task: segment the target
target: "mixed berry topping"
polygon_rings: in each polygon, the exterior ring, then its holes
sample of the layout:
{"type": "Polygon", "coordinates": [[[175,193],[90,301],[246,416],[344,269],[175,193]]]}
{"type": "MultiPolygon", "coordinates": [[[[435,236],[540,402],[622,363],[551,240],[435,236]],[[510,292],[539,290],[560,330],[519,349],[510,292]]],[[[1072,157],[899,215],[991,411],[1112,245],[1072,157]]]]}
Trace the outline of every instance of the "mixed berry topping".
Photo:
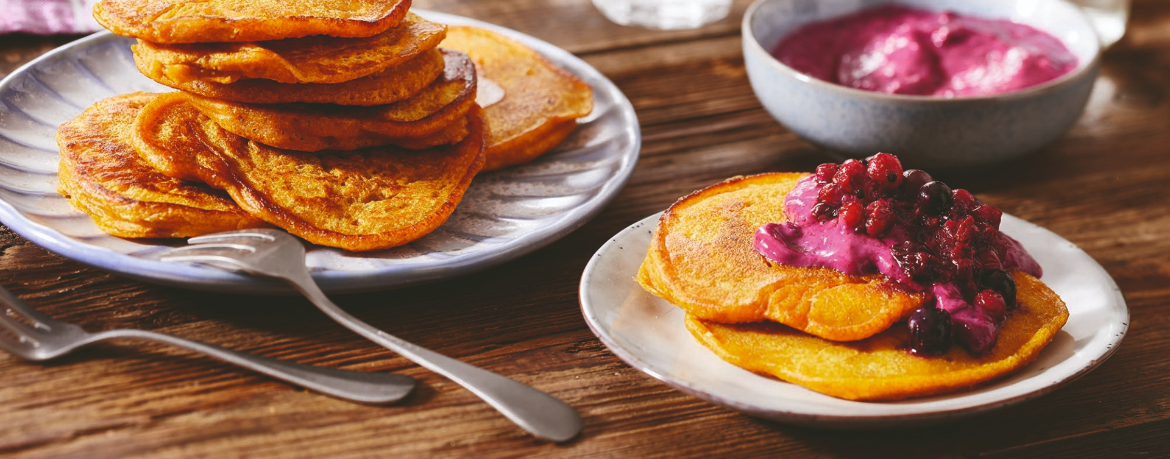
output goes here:
{"type": "Polygon", "coordinates": [[[990,349],[997,326],[1015,306],[1016,286],[1007,270],[1016,268],[1011,252],[1017,243],[1000,233],[1001,211],[983,203],[966,190],[952,188],[917,169],[904,170],[895,155],[879,153],[863,160],[851,159],[839,165],[828,163],[817,167],[815,177],[819,189],[811,213],[816,222],[827,223],[833,220],[857,233],[879,238],[890,235],[892,229],[899,228],[897,241],[892,243],[890,252],[904,276],[921,290],[942,284],[955,291],[955,299],[944,306],[942,298],[914,312],[910,318],[911,352],[917,355],[935,355],[945,352],[955,340],[977,355],[990,349]],[[987,333],[988,324],[993,332],[987,333]]]}

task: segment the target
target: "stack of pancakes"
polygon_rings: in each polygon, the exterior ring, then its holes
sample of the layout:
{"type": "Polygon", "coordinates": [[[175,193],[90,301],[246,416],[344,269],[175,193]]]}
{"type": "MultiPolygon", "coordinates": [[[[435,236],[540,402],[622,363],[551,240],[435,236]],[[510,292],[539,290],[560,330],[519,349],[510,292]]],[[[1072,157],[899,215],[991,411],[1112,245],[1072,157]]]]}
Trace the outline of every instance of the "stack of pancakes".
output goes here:
{"type": "Polygon", "coordinates": [[[439,49],[449,29],[408,12],[410,0],[377,0],[357,4],[331,0],[282,4],[220,0],[184,4],[175,0],[104,0],[95,5],[95,17],[113,32],[139,39],[133,50],[138,69],[151,79],[181,91],[167,94],[128,94],[101,101],[58,130],[62,159],[59,190],[110,234],[125,237],[184,237],[240,228],[275,225],[315,243],[359,251],[394,247],[422,237],[446,221],[485,162],[495,168],[526,161],[554,147],[592,107],[589,87],[521,45],[492,32],[456,27],[453,49],[439,49]],[[493,79],[486,112],[477,105],[478,71],[493,79]]]}

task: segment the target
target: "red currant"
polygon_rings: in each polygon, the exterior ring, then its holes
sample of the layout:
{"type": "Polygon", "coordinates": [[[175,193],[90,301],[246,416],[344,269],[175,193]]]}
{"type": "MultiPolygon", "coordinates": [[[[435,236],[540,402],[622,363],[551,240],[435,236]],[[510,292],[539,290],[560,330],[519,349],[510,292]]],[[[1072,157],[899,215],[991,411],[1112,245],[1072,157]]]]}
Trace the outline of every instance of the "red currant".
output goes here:
{"type": "Polygon", "coordinates": [[[973,209],[972,214],[977,220],[988,223],[993,227],[998,229],[1002,218],[1002,211],[994,207],[986,205],[979,205],[973,209]]]}
{"type": "Polygon", "coordinates": [[[844,194],[838,186],[832,183],[830,183],[823,186],[818,192],[818,202],[823,204],[835,206],[841,203],[844,196],[844,194]]]}
{"type": "Polygon", "coordinates": [[[896,217],[892,207],[888,200],[877,200],[869,204],[866,208],[867,219],[865,228],[867,234],[874,237],[878,237],[884,234],[892,227],[896,217]]]}
{"type": "Polygon", "coordinates": [[[885,188],[893,190],[897,189],[901,186],[904,179],[902,167],[898,159],[893,155],[886,153],[880,153],[868,158],[867,174],[871,180],[885,188]]]}
{"type": "Polygon", "coordinates": [[[855,159],[850,159],[842,163],[835,174],[832,182],[839,186],[844,192],[849,193],[856,191],[856,188],[865,177],[865,166],[859,161],[855,159]]]}
{"type": "Polygon", "coordinates": [[[964,189],[955,189],[953,192],[953,197],[954,207],[968,213],[975,209],[979,204],[975,197],[968,191],[964,189]]]}
{"type": "Polygon", "coordinates": [[[975,297],[975,305],[982,309],[996,321],[1000,321],[1006,316],[1006,304],[1001,294],[992,289],[987,289],[978,293],[975,297]]]}
{"type": "Polygon", "coordinates": [[[816,176],[819,183],[829,183],[838,169],[838,165],[834,163],[825,163],[820,165],[816,169],[816,176]]]}
{"type": "Polygon", "coordinates": [[[861,224],[864,219],[864,213],[862,206],[859,201],[851,201],[842,205],[839,212],[839,217],[842,223],[849,228],[856,229],[861,224]]]}

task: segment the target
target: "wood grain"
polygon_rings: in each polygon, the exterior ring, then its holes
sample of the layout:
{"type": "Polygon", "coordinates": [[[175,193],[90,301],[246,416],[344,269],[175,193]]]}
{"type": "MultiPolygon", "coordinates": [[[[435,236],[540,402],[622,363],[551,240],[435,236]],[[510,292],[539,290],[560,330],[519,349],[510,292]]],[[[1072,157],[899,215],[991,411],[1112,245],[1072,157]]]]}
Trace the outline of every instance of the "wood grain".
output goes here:
{"type": "MultiPolygon", "coordinates": [[[[748,87],[740,52],[739,17],[749,2],[737,0],[731,17],[701,30],[664,32],[617,26],[603,19],[586,0],[509,1],[417,0],[415,6],[479,18],[540,37],[580,55],[612,79],[634,103],[645,136],[641,159],[628,185],[606,210],[582,228],[550,246],[508,264],[442,284],[335,298],[338,304],[365,321],[421,345],[544,389],[579,409],[586,427],[579,439],[560,445],[534,440],[463,389],[333,324],[300,297],[240,297],[167,288],[130,280],[59,257],[0,227],[0,283],[43,311],[93,330],[132,327],[168,332],[258,354],[335,368],[397,372],[418,378],[421,387],[404,402],[388,406],[361,406],[309,392],[196,355],[159,345],[128,341],[99,345],[49,363],[31,363],[0,354],[0,456],[23,457],[785,457],[1163,457],[1170,452],[1170,228],[1170,1],[1137,0],[1128,37],[1108,52],[1088,109],[1074,130],[1033,156],[976,173],[943,177],[1015,215],[1048,228],[1080,246],[1106,268],[1122,289],[1133,318],[1122,348],[1095,371],[1046,397],[967,420],[919,429],[847,433],[798,428],[752,418],[678,392],[623,364],[590,333],[579,312],[577,285],[583,268],[599,245],[624,227],[664,208],[683,194],[733,175],[769,171],[810,170],[826,156],[769,118],[748,87]]],[[[0,75],[76,37],[0,36],[0,75]]]]}

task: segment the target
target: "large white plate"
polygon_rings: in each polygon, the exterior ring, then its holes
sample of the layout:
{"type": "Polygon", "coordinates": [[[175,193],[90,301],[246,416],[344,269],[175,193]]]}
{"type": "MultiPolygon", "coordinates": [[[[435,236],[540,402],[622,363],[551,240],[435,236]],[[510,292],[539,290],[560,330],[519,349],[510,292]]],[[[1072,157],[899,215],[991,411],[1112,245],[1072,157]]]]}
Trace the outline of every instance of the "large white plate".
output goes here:
{"type": "MultiPolygon", "coordinates": [[[[552,152],[529,164],[477,176],[457,210],[446,223],[430,235],[404,247],[361,254],[323,247],[309,246],[307,262],[321,288],[332,293],[384,289],[449,278],[503,263],[540,248],[575,230],[599,212],[625,184],[637,160],[641,139],[639,126],[631,104],[616,86],[591,66],[567,52],[531,36],[470,19],[433,12],[419,12],[430,19],[450,24],[470,24],[495,30],[519,40],[589,83],[594,91],[594,110],[570,137],[552,152]]],[[[56,192],[58,151],[55,141],[55,128],[101,98],[136,91],[171,91],[137,72],[129,47],[134,41],[107,33],[99,33],[57,49],[25,65],[0,82],[0,221],[27,239],[68,258],[132,277],[163,284],[230,292],[269,293],[293,291],[281,283],[213,269],[154,261],[133,256],[175,241],[136,241],[112,237],[101,232],[88,216],[75,209],[56,192]]]]}
{"type": "Polygon", "coordinates": [[[585,319],[598,338],[627,364],[686,393],[756,416],[799,425],[830,428],[861,429],[917,425],[955,419],[1033,399],[1069,383],[1099,365],[1116,350],[1128,327],[1129,311],[1115,283],[1099,264],[1072,243],[1045,229],[1004,214],[1002,230],[1020,241],[1044,268],[1044,280],[1067,304],[1070,314],[1065,326],[1032,364],[1004,379],[968,392],[897,402],[857,402],[829,397],[777,379],[744,370],[725,362],[699,343],[685,329],[682,310],[644,291],[633,279],[649,245],[659,215],[653,215],[623,230],[599,249],[584,271],[580,287],[580,300],[585,319]]]}

